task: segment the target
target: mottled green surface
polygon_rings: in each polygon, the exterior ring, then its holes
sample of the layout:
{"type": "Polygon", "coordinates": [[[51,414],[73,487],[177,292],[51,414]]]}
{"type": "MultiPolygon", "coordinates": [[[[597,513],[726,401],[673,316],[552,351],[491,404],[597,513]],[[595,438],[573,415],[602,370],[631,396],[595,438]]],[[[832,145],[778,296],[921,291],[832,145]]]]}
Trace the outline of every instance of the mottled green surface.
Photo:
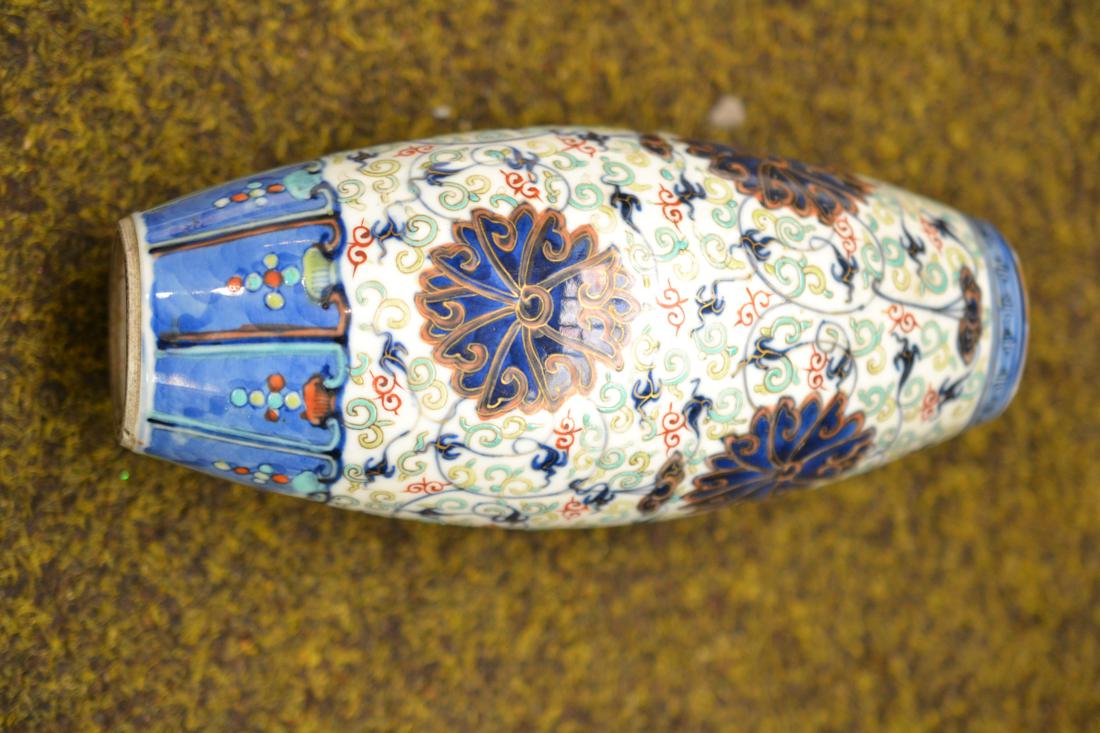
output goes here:
{"type": "Polygon", "coordinates": [[[459,11],[448,2],[333,3],[314,14],[308,3],[99,2],[81,4],[5,2],[0,10],[0,586],[0,727],[15,730],[678,730],[1077,730],[1100,726],[1100,388],[1100,20],[1094,3],[818,2],[798,8],[706,2],[476,2],[459,11]],[[1033,336],[1023,388],[1005,417],[966,436],[829,490],[670,524],[583,533],[510,534],[397,523],[239,488],[127,453],[113,446],[105,361],[107,256],[118,217],[210,183],[337,149],[446,131],[555,121],[610,124],[704,135],[869,173],[995,221],[1020,252],[1032,297],[1033,336]],[[707,129],[707,111],[724,92],[744,98],[748,120],[733,133],[707,129]],[[452,107],[451,120],[430,116],[438,104],[452,107]]]}

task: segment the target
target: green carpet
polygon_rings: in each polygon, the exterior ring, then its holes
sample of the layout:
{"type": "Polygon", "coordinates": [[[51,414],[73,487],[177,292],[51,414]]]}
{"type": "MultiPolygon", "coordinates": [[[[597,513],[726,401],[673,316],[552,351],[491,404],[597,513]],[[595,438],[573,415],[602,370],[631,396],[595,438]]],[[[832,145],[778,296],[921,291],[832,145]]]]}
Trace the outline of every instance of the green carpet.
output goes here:
{"type": "Polygon", "coordinates": [[[1100,721],[1100,174],[1100,16],[1092,3],[804,2],[795,10],[772,3],[662,2],[449,2],[296,2],[9,2],[0,7],[0,294],[0,728],[21,731],[287,730],[314,731],[1099,730],[1100,721]],[[871,174],[995,222],[1020,253],[1031,296],[1033,335],[1022,391],[1004,417],[961,438],[830,489],[664,525],[575,533],[522,534],[399,523],[251,491],[121,451],[113,445],[105,354],[107,264],[117,218],[211,183],[333,150],[454,130],[545,122],[601,123],[711,137],[871,174]],[[707,112],[723,93],[743,98],[748,117],[736,131],[709,128],[707,112]]]}

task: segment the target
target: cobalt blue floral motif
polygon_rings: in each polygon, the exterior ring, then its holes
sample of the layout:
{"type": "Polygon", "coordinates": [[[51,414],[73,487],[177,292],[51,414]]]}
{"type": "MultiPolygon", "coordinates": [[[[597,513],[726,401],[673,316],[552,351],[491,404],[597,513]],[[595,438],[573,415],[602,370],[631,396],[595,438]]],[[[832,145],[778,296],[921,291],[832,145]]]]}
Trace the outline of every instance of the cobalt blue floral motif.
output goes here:
{"type": "Polygon", "coordinates": [[[507,216],[482,209],[473,211],[471,220],[454,224],[453,243],[435,248],[430,255],[433,266],[421,273],[416,305],[425,320],[421,336],[434,347],[434,358],[453,369],[452,384],[460,395],[477,400],[477,413],[484,419],[518,408],[527,413],[557,409],[574,393],[587,394],[593,386],[597,361],[621,370],[623,348],[629,334],[629,323],[639,311],[639,303],[629,294],[633,279],[624,269],[617,248],[599,249],[595,231],[587,225],[568,232],[562,212],[551,209],[540,212],[523,202],[507,216]]]}
{"type": "Polygon", "coordinates": [[[875,435],[874,428],[864,428],[864,414],[859,411],[846,415],[847,396],[838,392],[827,404],[823,405],[816,394],[808,398],[798,407],[790,397],[784,397],[775,406],[759,408],[752,419],[748,433],[728,436],[724,439],[725,450],[708,458],[709,472],[694,479],[694,488],[684,496],[685,503],[697,509],[715,509],[740,500],[761,498],[790,489],[808,488],[824,480],[837,477],[853,469],[871,446],[875,435]]]}
{"type": "Polygon", "coordinates": [[[708,142],[689,140],[687,150],[689,154],[710,159],[710,171],[733,182],[741,193],[755,197],[767,209],[786,208],[806,217],[814,216],[824,224],[830,226],[845,212],[852,214],[857,213],[858,205],[872,189],[872,185],[856,176],[775,156],[759,157],[742,152],[730,146],[708,142]]]}

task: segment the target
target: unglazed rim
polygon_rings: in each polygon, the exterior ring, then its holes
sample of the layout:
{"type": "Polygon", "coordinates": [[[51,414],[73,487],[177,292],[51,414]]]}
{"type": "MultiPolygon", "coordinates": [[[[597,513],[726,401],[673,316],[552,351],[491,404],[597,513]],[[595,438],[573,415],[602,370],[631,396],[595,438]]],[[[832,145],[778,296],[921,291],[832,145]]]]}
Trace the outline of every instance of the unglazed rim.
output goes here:
{"type": "Polygon", "coordinates": [[[133,217],[129,216],[119,222],[120,243],[114,249],[111,266],[110,301],[110,363],[112,396],[117,441],[125,448],[134,449],[137,443],[136,435],[140,400],[141,332],[141,281],[137,235],[133,217]]]}

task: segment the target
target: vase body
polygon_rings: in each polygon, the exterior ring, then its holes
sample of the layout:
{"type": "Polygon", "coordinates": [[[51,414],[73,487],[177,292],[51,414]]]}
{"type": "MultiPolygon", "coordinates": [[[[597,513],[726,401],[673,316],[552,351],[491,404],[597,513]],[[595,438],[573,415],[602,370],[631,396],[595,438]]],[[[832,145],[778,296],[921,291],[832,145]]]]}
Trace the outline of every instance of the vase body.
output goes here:
{"type": "Polygon", "coordinates": [[[116,304],[115,376],[123,443],[134,450],[249,485],[388,516],[461,524],[534,528],[579,527],[666,519],[822,484],[876,466],[990,419],[1006,408],[1021,375],[1026,339],[1025,297],[1015,257],[994,228],[940,204],[873,180],[710,143],[617,130],[560,127],[474,133],[367,148],[261,173],[123,219],[116,304]]]}

